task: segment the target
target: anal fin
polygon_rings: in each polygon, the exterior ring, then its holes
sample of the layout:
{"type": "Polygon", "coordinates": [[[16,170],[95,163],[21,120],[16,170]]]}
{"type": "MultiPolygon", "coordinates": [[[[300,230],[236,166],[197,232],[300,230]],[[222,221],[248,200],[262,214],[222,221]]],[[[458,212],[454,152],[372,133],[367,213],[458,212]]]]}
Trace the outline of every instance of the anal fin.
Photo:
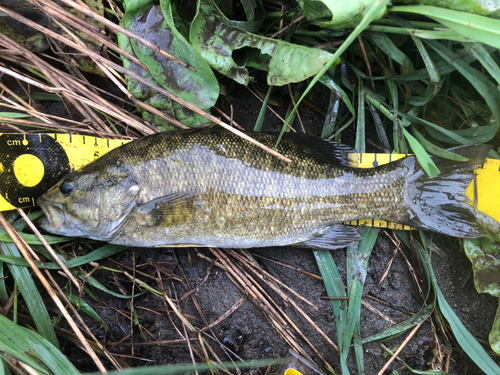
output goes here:
{"type": "Polygon", "coordinates": [[[359,241],[361,238],[355,227],[346,226],[341,224],[333,224],[326,233],[321,236],[315,237],[309,240],[291,245],[295,247],[307,248],[323,250],[331,250],[346,247],[354,242],[359,241]]]}

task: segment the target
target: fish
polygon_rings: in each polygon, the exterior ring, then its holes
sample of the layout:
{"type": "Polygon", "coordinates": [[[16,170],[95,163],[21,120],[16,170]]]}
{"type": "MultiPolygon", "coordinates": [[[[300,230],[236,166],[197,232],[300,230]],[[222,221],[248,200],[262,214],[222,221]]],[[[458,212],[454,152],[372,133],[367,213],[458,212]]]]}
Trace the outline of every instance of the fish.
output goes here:
{"type": "MultiPolygon", "coordinates": [[[[461,162],[432,156],[434,162],[441,172],[436,178],[429,178],[414,155],[374,168],[352,168],[347,154],[353,150],[345,145],[306,134],[285,133],[275,150],[293,161],[288,163],[272,155],[261,148],[220,127],[209,127],[200,129],[176,130],[147,136],[123,145],[65,177],[37,200],[45,215],[38,224],[47,232],[66,236],[86,238],[135,247],[189,246],[235,248],[290,246],[329,250],[345,247],[360,239],[357,228],[341,224],[347,221],[369,218],[384,220],[458,237],[471,238],[481,237],[485,233],[477,222],[466,190],[474,178],[474,170],[481,167],[490,148],[486,145],[459,146],[449,150],[464,157],[461,162]]],[[[250,133],[255,140],[271,148],[276,146],[278,133],[250,133]]]]}

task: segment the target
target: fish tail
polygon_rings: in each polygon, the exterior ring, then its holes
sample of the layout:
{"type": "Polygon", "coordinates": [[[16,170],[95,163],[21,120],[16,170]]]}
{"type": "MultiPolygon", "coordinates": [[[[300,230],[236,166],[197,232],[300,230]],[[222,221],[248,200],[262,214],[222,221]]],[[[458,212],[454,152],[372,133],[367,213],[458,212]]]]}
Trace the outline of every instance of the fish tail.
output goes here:
{"type": "Polygon", "coordinates": [[[474,211],[466,192],[474,177],[474,170],[482,166],[491,147],[487,145],[470,145],[456,147],[449,150],[456,154],[466,157],[469,161],[456,161],[433,156],[433,161],[441,172],[437,177],[431,178],[426,174],[414,156],[405,159],[404,163],[409,169],[406,181],[405,200],[408,206],[408,215],[405,224],[416,228],[429,230],[452,236],[467,238],[474,238],[484,236],[484,231],[477,222],[474,211]]]}

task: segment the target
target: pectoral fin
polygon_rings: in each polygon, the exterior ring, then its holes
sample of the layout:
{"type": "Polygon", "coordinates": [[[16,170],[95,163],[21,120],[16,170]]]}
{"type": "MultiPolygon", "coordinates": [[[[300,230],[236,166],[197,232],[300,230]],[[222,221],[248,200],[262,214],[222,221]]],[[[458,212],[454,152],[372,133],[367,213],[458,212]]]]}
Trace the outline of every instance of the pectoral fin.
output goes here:
{"type": "Polygon", "coordinates": [[[340,224],[333,224],[324,235],[312,238],[310,240],[290,245],[296,247],[324,250],[331,250],[346,247],[356,241],[359,241],[361,238],[356,228],[347,226],[340,224]]]}
{"type": "Polygon", "coordinates": [[[183,224],[193,219],[195,211],[201,206],[204,205],[204,200],[200,198],[198,194],[187,192],[181,193],[174,193],[166,196],[160,197],[139,206],[137,212],[143,215],[144,225],[151,227],[162,225],[163,226],[179,225],[183,224]]]}

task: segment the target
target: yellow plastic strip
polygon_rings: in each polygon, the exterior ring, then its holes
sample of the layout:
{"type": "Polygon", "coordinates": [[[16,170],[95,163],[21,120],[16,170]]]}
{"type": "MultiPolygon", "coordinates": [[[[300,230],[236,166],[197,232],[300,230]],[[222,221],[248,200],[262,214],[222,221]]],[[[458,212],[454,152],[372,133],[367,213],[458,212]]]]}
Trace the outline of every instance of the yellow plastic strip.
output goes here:
{"type": "MultiPolygon", "coordinates": [[[[128,142],[127,140],[110,140],[88,136],[65,134],[0,134],[0,211],[12,210],[16,208],[34,206],[37,198],[68,173],[78,169],[103,155],[111,150],[128,142]]],[[[477,170],[477,178],[475,184],[477,188],[477,196],[472,183],[467,193],[478,209],[500,221],[500,160],[487,159],[482,169],[477,170]],[[474,203],[476,194],[478,201],[474,203]]],[[[354,166],[368,168],[388,163],[406,156],[395,154],[349,154],[354,166]]],[[[410,229],[409,227],[394,223],[379,220],[365,219],[345,223],[352,225],[365,225],[393,229],[410,229]]]]}
{"type": "Polygon", "coordinates": [[[34,206],[37,198],[55,184],[66,174],[80,168],[98,158],[113,149],[127,142],[123,140],[108,140],[89,136],[65,134],[12,134],[0,134],[0,211],[10,210],[22,207],[34,206]]]}

